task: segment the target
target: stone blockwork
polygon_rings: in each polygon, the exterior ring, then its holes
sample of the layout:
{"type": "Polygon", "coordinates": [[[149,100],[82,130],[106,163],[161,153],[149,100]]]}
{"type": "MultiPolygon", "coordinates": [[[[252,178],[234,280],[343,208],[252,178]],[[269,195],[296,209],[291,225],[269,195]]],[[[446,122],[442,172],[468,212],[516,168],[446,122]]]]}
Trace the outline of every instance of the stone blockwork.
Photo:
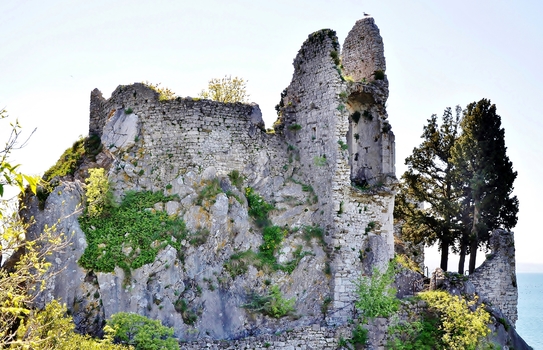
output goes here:
{"type": "Polygon", "coordinates": [[[345,72],[356,81],[373,81],[375,71],[380,71],[384,72],[386,68],[382,38],[381,38],[378,27],[376,26],[373,18],[365,18],[358,21],[347,37],[344,43],[342,55],[345,72]]]}
{"type": "Polygon", "coordinates": [[[481,266],[477,268],[469,278],[481,296],[488,301],[493,308],[500,309],[514,326],[518,318],[517,310],[518,294],[516,275],[514,233],[501,230],[494,230],[490,238],[490,245],[492,253],[487,255],[486,259],[481,266]]]}

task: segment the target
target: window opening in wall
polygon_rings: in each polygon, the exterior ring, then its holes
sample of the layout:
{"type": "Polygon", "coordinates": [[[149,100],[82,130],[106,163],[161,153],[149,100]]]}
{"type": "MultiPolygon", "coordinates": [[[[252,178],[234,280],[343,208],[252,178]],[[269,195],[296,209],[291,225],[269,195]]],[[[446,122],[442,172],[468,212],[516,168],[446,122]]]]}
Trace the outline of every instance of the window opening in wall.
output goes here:
{"type": "Polygon", "coordinates": [[[316,127],[313,127],[312,130],[312,139],[315,140],[317,136],[317,132],[316,127]]]}

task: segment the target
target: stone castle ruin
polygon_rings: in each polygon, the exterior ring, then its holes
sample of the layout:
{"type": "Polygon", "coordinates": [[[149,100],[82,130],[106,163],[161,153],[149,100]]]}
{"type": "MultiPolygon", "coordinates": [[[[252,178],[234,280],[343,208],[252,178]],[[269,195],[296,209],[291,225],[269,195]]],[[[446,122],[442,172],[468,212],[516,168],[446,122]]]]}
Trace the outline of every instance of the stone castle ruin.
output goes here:
{"type": "Polygon", "coordinates": [[[296,334],[308,336],[322,348],[336,348],[337,334],[331,334],[328,327],[342,327],[355,317],[354,281],[362,274],[369,275],[374,267],[384,269],[394,254],[393,211],[396,181],[395,172],[394,138],[385,107],[388,91],[383,42],[373,18],[367,17],[356,23],[348,35],[341,50],[335,32],[327,29],[310,34],[295,57],[292,82],[282,93],[277,107],[279,116],[271,131],[266,130],[257,104],[224,103],[187,97],[161,101],[158,92],[143,84],[119,86],[107,100],[96,88],[91,94],[89,135],[100,137],[104,148],[94,161],[82,166],[71,181],[63,181],[48,197],[41,211],[36,198],[29,198],[26,215],[37,218],[30,231],[36,233],[46,224],[52,225],[60,217],[66,218],[56,226],[63,233],[73,233],[71,249],[53,260],[54,269],[67,268],[52,279],[42,299],[60,298],[71,311],[79,331],[97,333],[105,319],[120,311],[135,312],[159,320],[175,329],[175,335],[182,339],[235,339],[296,329],[296,334]],[[207,231],[206,240],[199,246],[183,240],[183,260],[172,246],[168,246],[159,252],[156,261],[133,271],[127,282],[124,271],[118,268],[112,273],[85,270],[76,263],[88,244],[75,216],[84,196],[82,180],[91,167],[106,167],[116,198],[120,199],[127,190],[159,191],[179,198],[153,208],[183,219],[189,232],[207,231]],[[292,272],[260,270],[250,264],[243,273],[236,275],[226,272],[225,267],[234,254],[248,250],[258,251],[262,238],[259,228],[250,217],[244,191],[233,184],[229,176],[234,170],[243,175],[243,187],[249,187],[274,206],[269,218],[272,224],[290,229],[276,255],[279,263],[291,261],[303,252],[292,272]],[[296,316],[277,320],[249,312],[244,306],[251,292],[263,293],[270,283],[279,287],[285,298],[295,298],[296,316]],[[209,202],[197,203],[196,199],[209,181],[218,181],[223,191],[209,202]],[[319,227],[323,233],[322,241],[304,238],[302,233],[306,227],[319,227]],[[187,311],[192,312],[191,322],[187,321],[187,311]],[[185,306],[181,311],[178,306],[181,300],[185,306]]]}
{"type": "Polygon", "coordinates": [[[392,216],[394,197],[394,137],[387,120],[385,105],[388,94],[383,43],[372,17],[357,22],[345,41],[342,57],[342,67],[333,57],[339,56],[339,44],[334,31],[324,30],[311,34],[295,57],[293,80],[282,95],[278,121],[274,124],[275,133],[266,133],[258,105],[230,104],[188,98],[160,101],[156,92],[142,84],[118,87],[108,100],[102,99],[100,91],[94,90],[91,95],[90,134],[99,135],[114,159],[112,179],[119,194],[129,189],[162,191],[167,184],[181,182],[184,174],[212,169],[219,176],[225,176],[234,169],[248,177],[248,183],[270,202],[276,202],[286,181],[290,178],[311,186],[318,197],[317,210],[296,221],[298,225],[315,224],[325,228],[328,246],[335,247],[331,264],[334,318],[344,322],[352,310],[352,277],[362,270],[361,251],[367,253],[367,272],[374,266],[384,267],[393,255],[392,216]],[[127,108],[133,109],[132,115],[124,113],[127,108]]]}

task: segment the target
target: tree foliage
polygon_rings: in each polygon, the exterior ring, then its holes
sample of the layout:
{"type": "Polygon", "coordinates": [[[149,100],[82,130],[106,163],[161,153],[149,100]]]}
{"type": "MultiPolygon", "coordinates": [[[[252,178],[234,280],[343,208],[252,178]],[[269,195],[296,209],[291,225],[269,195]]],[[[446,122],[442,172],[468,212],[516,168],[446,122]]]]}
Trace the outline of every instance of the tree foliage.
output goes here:
{"type": "Polygon", "coordinates": [[[227,76],[221,79],[215,77],[209,81],[207,90],[202,90],[199,95],[201,98],[210,99],[216,101],[228,103],[243,102],[247,102],[249,96],[246,90],[246,81],[242,78],[227,76]]]}
{"type": "MultiPolygon", "coordinates": [[[[0,152],[0,197],[3,197],[5,188],[7,186],[16,186],[19,190],[24,191],[26,185],[29,186],[33,193],[35,193],[38,182],[38,178],[24,174],[19,171],[20,164],[13,164],[9,159],[10,153],[14,150],[22,148],[28,140],[22,141],[20,140],[22,128],[17,120],[14,122],[10,123],[10,132],[8,138],[0,152]]],[[[0,109],[0,122],[8,117],[6,109],[0,109]]],[[[2,219],[1,212],[0,213],[0,219],[2,219]]]]}
{"type": "MultiPolygon", "coordinates": [[[[48,270],[51,265],[46,259],[50,255],[65,248],[67,244],[63,236],[57,233],[54,226],[44,228],[38,237],[31,239],[25,236],[27,225],[19,218],[17,208],[13,208],[8,200],[3,199],[3,190],[0,195],[0,349],[73,349],[75,343],[79,349],[117,349],[121,347],[74,333],[75,326],[71,318],[66,315],[66,307],[54,300],[41,309],[34,305],[39,292],[43,291],[49,277],[48,270]]],[[[25,145],[17,140],[21,134],[21,126],[17,122],[11,124],[11,132],[9,138],[0,154],[1,165],[0,170],[0,187],[3,189],[4,185],[14,185],[23,192],[27,184],[31,191],[36,193],[37,178],[20,173],[18,166],[12,166],[9,157],[12,151],[25,145]]],[[[1,119],[6,117],[4,109],[0,113],[1,119]]]]}
{"type": "Polygon", "coordinates": [[[141,315],[130,313],[121,312],[113,315],[109,321],[104,329],[107,340],[126,345],[134,346],[136,350],[153,350],[158,349],[171,350],[175,350],[179,349],[179,345],[173,336],[174,330],[170,327],[163,326],[160,320],[153,320],[141,315]]]}
{"type": "Polygon", "coordinates": [[[517,223],[518,203],[516,196],[512,196],[513,184],[517,174],[512,170],[512,164],[507,156],[501,119],[496,113],[496,105],[491,105],[489,100],[470,103],[460,119],[460,107],[456,108],[456,117],[453,118],[451,108],[446,108],[441,125],[438,125],[436,115],[429,119],[422,136],[423,141],[406,160],[407,170],[402,177],[402,187],[398,194],[395,206],[395,217],[403,221],[402,234],[408,239],[417,243],[422,242],[429,246],[438,241],[441,252],[441,268],[447,270],[448,251],[450,247],[460,253],[459,273],[464,273],[464,259],[466,254],[470,255],[469,272],[474,272],[477,249],[488,243],[490,232],[497,228],[511,229],[517,223]]]}
{"type": "Polygon", "coordinates": [[[488,242],[490,232],[498,228],[511,229],[517,224],[518,202],[517,197],[512,195],[514,181],[517,176],[506,153],[504,130],[501,126],[501,118],[496,112],[496,106],[486,99],[468,105],[461,122],[462,132],[452,151],[452,155],[463,193],[464,225],[468,228],[463,232],[470,237],[464,238],[463,243],[469,241],[470,247],[470,257],[469,268],[470,274],[475,268],[477,248],[488,242]]]}
{"type": "Polygon", "coordinates": [[[449,248],[455,240],[458,228],[455,224],[455,218],[458,212],[457,200],[460,195],[455,185],[454,168],[451,157],[451,151],[458,137],[461,108],[457,105],[454,117],[451,108],[446,108],[443,115],[441,125],[438,124],[437,116],[433,114],[424,127],[422,136],[423,142],[413,150],[413,154],[405,159],[405,163],[409,169],[402,175],[402,186],[396,198],[394,217],[403,221],[402,236],[416,243],[423,242],[427,245],[431,245],[438,241],[441,252],[441,268],[447,270],[449,248]]]}

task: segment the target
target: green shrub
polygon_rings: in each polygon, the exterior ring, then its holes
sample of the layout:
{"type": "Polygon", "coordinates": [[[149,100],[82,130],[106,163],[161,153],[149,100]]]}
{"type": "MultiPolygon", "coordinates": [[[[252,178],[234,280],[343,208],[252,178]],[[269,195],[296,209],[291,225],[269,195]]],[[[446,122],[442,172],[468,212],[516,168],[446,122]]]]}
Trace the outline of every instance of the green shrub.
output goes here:
{"type": "Polygon", "coordinates": [[[174,331],[173,328],[163,326],[160,320],[152,320],[144,316],[132,313],[121,312],[113,315],[108,321],[104,330],[108,339],[113,339],[114,342],[134,346],[136,350],[153,350],[157,349],[174,350],[179,350],[179,344],[173,336],[174,331]]]}
{"type": "Polygon", "coordinates": [[[159,94],[159,101],[163,101],[172,100],[176,98],[176,96],[174,92],[168,88],[164,87],[160,87],[161,83],[153,84],[147,81],[141,83],[159,94]]]}
{"type": "Polygon", "coordinates": [[[385,74],[383,70],[377,70],[373,73],[375,80],[384,80],[385,78],[385,74]]]}
{"type": "Polygon", "coordinates": [[[238,170],[232,170],[228,175],[232,185],[241,190],[241,186],[243,185],[243,181],[244,181],[243,177],[238,170]]]}
{"type": "Polygon", "coordinates": [[[195,204],[199,205],[203,205],[204,200],[209,201],[214,201],[217,195],[221,193],[223,193],[223,191],[220,185],[220,181],[219,180],[215,178],[215,179],[207,181],[207,185],[202,189],[195,200],[195,204]]]}
{"type": "Polygon", "coordinates": [[[191,245],[198,246],[202,245],[206,243],[209,235],[209,230],[204,228],[205,229],[200,229],[195,232],[195,233],[191,234],[187,237],[191,245]]]}
{"type": "Polygon", "coordinates": [[[53,179],[54,177],[59,176],[73,175],[76,169],[81,165],[82,159],[85,153],[85,143],[86,139],[82,138],[75,142],[74,142],[72,146],[66,150],[64,152],[56,163],[56,164],[46,171],[43,176],[43,180],[47,182],[53,179]]]}
{"type": "Polygon", "coordinates": [[[262,264],[258,254],[251,250],[246,250],[248,251],[239,252],[232,255],[223,265],[225,269],[229,272],[232,277],[235,277],[243,274],[247,272],[249,266],[252,265],[256,267],[262,266],[262,264]]]}
{"type": "Polygon", "coordinates": [[[260,312],[274,318],[280,318],[291,314],[295,311],[294,306],[295,302],[295,298],[287,299],[283,298],[282,294],[278,286],[275,285],[270,287],[270,292],[265,295],[259,295],[255,293],[251,294],[249,297],[250,302],[242,306],[254,312],[260,312]]]}
{"type": "Polygon", "coordinates": [[[336,109],[341,112],[345,110],[345,105],[341,104],[336,108],[336,109]]]}
{"type": "Polygon", "coordinates": [[[181,298],[177,300],[176,300],[174,304],[174,307],[177,312],[181,313],[182,318],[184,323],[188,325],[194,325],[198,318],[198,314],[193,310],[190,308],[186,299],[181,298]]]}
{"type": "Polygon", "coordinates": [[[282,242],[286,234],[286,230],[278,226],[269,226],[263,228],[263,244],[259,248],[259,250],[265,260],[271,264],[275,263],[275,259],[274,255],[277,249],[282,242]]]}
{"type": "Polygon", "coordinates": [[[180,251],[181,247],[179,242],[187,236],[184,223],[180,218],[172,218],[164,211],[148,210],[159,202],[166,202],[173,199],[173,196],[164,196],[162,192],[135,192],[129,191],[125,195],[120,205],[110,208],[99,216],[92,216],[86,213],[78,218],[82,229],[85,233],[88,245],[78,263],[84,268],[104,272],[112,272],[116,266],[123,268],[129,278],[131,269],[135,269],[154,261],[159,250],[164,248],[168,244],[180,251]]]}
{"type": "Polygon", "coordinates": [[[254,219],[256,224],[260,227],[266,226],[270,224],[268,217],[269,212],[274,209],[274,206],[266,202],[260,195],[255,192],[253,188],[249,187],[245,188],[245,193],[248,203],[249,209],[248,213],[254,219]]]}
{"type": "Polygon", "coordinates": [[[370,221],[366,227],[365,230],[365,234],[367,234],[372,231],[375,227],[376,226],[376,222],[372,221],[370,221]]]}
{"type": "Polygon", "coordinates": [[[400,350],[422,350],[445,349],[440,340],[443,334],[439,327],[437,318],[432,315],[424,315],[423,319],[409,322],[400,322],[391,325],[388,329],[389,339],[387,343],[387,349],[400,350]]]}
{"type": "Polygon", "coordinates": [[[392,126],[386,121],[385,121],[382,126],[382,130],[381,130],[384,134],[389,132],[392,128],[392,126]]]}
{"type": "Polygon", "coordinates": [[[459,296],[454,296],[444,291],[429,291],[420,293],[419,297],[427,303],[430,310],[434,312],[439,318],[439,329],[443,331],[441,340],[446,349],[456,350],[465,349],[475,349],[484,339],[490,332],[488,325],[490,321],[490,317],[489,313],[485,311],[483,304],[476,307],[475,311],[470,310],[476,306],[476,300],[472,301],[465,301],[459,296]]]}
{"type": "Polygon", "coordinates": [[[128,108],[124,110],[125,114],[131,114],[133,113],[133,109],[132,108],[128,108]]]}
{"type": "Polygon", "coordinates": [[[353,345],[357,346],[358,345],[365,345],[368,340],[368,330],[364,328],[361,324],[358,324],[352,331],[352,337],[350,341],[353,345]]]}
{"type": "Polygon", "coordinates": [[[341,64],[339,55],[337,51],[334,50],[330,52],[330,56],[333,60],[335,65],[338,66],[341,64]]]}
{"type": "Polygon", "coordinates": [[[343,150],[347,150],[348,148],[348,144],[347,144],[341,140],[338,140],[338,143],[341,149],[343,150]]]}
{"type": "Polygon", "coordinates": [[[320,167],[321,166],[325,166],[327,164],[327,160],[325,156],[319,157],[320,156],[315,156],[313,160],[313,161],[315,165],[320,167]]]}
{"type": "Polygon", "coordinates": [[[390,285],[394,282],[395,266],[394,262],[390,262],[386,271],[382,273],[375,267],[371,277],[361,277],[355,282],[356,286],[356,292],[358,299],[355,304],[356,308],[365,316],[370,318],[381,317],[388,317],[398,310],[399,302],[395,295],[397,291],[390,285]]]}
{"type": "Polygon", "coordinates": [[[87,185],[85,194],[86,200],[86,215],[90,217],[99,217],[106,211],[110,210],[110,208],[114,207],[114,201],[112,193],[111,193],[109,180],[103,168],[96,168],[94,169],[89,169],[89,176],[86,180],[87,185]]]}
{"type": "Polygon", "coordinates": [[[301,125],[296,123],[297,124],[292,124],[288,126],[288,129],[292,131],[298,131],[302,129],[302,126],[301,125]]]}
{"type": "Polygon", "coordinates": [[[352,122],[358,123],[360,119],[361,115],[362,114],[358,111],[356,111],[352,114],[351,115],[351,119],[354,121],[352,122]]]}

